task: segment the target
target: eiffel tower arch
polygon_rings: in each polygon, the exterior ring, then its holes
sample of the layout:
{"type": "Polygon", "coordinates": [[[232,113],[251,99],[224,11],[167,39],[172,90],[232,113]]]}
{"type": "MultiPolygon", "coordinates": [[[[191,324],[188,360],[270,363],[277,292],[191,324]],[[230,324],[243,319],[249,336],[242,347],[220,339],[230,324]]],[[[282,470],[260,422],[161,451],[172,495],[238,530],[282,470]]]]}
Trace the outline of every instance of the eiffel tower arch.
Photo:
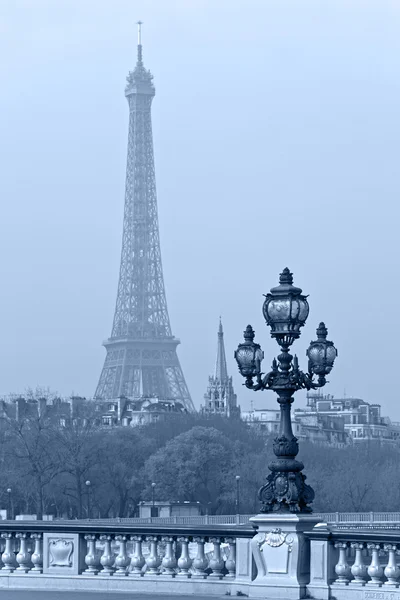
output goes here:
{"type": "Polygon", "coordinates": [[[117,297],[111,337],[104,342],[107,353],[95,394],[96,399],[155,397],[164,400],[178,401],[189,411],[195,410],[180,364],[176,350],[180,341],[172,335],[165,293],[160,246],[151,117],[151,107],[155,92],[152,75],[142,64],[141,23],[138,23],[138,38],[137,62],[134,70],[128,74],[125,92],[129,107],[129,126],[122,247],[117,297]]]}

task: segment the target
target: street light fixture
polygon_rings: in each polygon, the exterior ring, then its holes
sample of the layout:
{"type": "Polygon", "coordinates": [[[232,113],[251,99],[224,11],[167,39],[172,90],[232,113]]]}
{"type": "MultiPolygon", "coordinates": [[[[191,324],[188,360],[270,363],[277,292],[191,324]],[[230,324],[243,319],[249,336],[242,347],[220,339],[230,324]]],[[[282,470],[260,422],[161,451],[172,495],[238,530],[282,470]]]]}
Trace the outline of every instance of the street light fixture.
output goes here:
{"type": "Polygon", "coordinates": [[[314,490],[305,483],[306,476],[301,472],[305,465],[295,459],[298,453],[298,439],[293,435],[291,421],[291,405],[293,401],[293,394],[300,389],[316,389],[327,384],[326,377],[332,369],[337,352],[332,342],[327,340],[327,330],[324,323],[320,323],[317,332],[317,340],[311,342],[306,354],[308,358],[308,372],[304,373],[299,368],[297,356],[292,356],[289,352],[290,347],[300,336],[300,329],[305,323],[309,313],[309,307],[306,296],[302,294],[302,290],[294,286],[292,273],[286,267],[280,275],[279,286],[272,288],[264,301],[263,312],[267,325],[271,327],[271,337],[275,338],[282,350],[277,360],[273,359],[271,371],[264,375],[260,368],[264,355],[259,344],[254,343],[255,332],[249,324],[244,333],[244,343],[240,344],[234,354],[241,374],[244,378],[246,387],[255,391],[268,389],[277,393],[280,406],[280,432],[274,443],[273,448],[276,459],[268,465],[271,472],[267,477],[267,482],[259,491],[259,498],[262,503],[261,513],[276,512],[305,513],[312,512],[310,505],[314,498],[314,490]],[[315,376],[319,377],[317,381],[313,381],[315,376]]]}
{"type": "Polygon", "coordinates": [[[238,475],[237,474],[235,478],[236,480],[236,514],[238,515],[240,514],[239,510],[240,502],[240,476],[238,475]]]}
{"type": "Polygon", "coordinates": [[[88,500],[87,509],[88,515],[88,519],[92,518],[91,517],[91,481],[89,480],[88,479],[85,483],[86,487],[87,485],[88,500]]]}
{"type": "Polygon", "coordinates": [[[156,516],[155,513],[155,491],[156,483],[154,482],[151,483],[152,493],[152,504],[151,513],[151,517],[156,516]]]}
{"type": "Polygon", "coordinates": [[[12,502],[12,498],[11,493],[12,495],[12,490],[11,488],[7,488],[8,502],[8,517],[9,519],[13,519],[12,502]]]}

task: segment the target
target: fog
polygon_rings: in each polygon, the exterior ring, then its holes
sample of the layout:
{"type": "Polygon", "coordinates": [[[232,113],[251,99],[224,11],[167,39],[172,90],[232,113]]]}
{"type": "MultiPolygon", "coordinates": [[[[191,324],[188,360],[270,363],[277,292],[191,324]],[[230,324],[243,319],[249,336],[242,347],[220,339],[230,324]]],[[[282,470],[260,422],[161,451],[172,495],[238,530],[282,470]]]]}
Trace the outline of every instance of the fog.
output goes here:
{"type": "Polygon", "coordinates": [[[266,371],[278,349],[262,319],[263,294],[277,284],[279,272],[287,265],[294,273],[294,283],[310,296],[310,317],[294,350],[305,368],[305,351],[320,320],[324,320],[340,353],[325,393],[360,397],[383,405],[383,412],[400,421],[397,387],[392,386],[398,363],[399,229],[400,61],[400,5],[393,0],[302,0],[142,0],[12,0],[0,6],[1,141],[0,146],[1,229],[0,242],[1,394],[23,391],[26,386],[44,385],[64,394],[93,395],[106,354],[101,342],[110,335],[116,297],[121,243],[129,107],[124,96],[125,77],[136,61],[136,20],[142,19],[143,62],[153,73],[156,92],[152,110],[162,256],[169,312],[174,335],[180,338],[179,356],[195,405],[199,406],[214,367],[219,314],[223,319],[228,364],[242,408],[273,406],[274,395],[245,390],[232,356],[247,323],[251,323],[264,350],[266,371]]]}

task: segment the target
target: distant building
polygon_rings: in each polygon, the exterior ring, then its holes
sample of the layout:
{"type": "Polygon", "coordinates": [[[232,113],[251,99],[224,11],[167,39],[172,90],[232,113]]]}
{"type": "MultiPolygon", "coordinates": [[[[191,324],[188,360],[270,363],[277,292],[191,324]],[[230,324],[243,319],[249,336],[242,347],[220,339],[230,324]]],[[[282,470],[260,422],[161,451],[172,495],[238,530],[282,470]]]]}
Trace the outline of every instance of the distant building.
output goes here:
{"type": "Polygon", "coordinates": [[[73,396],[69,398],[62,398],[58,397],[50,398],[45,397],[33,398],[26,398],[21,396],[11,397],[0,399],[0,419],[11,419],[20,422],[26,420],[38,418],[46,416],[46,418],[61,426],[65,426],[67,421],[83,417],[85,417],[84,410],[88,405],[88,401],[84,398],[77,396],[73,396]]]}
{"type": "MultiPolygon", "coordinates": [[[[309,392],[307,396],[307,406],[303,408],[296,408],[292,413],[292,426],[294,434],[297,438],[315,442],[339,446],[349,443],[360,443],[373,440],[383,443],[393,443],[400,442],[400,423],[392,422],[389,417],[381,417],[381,406],[377,404],[371,404],[359,398],[335,398],[331,395],[326,395],[316,392],[309,392]]],[[[259,409],[242,413],[242,418],[249,423],[268,433],[275,434],[279,433],[280,413],[279,409],[259,409]]]]}
{"type": "MultiPolygon", "coordinates": [[[[325,418],[318,415],[307,415],[303,418],[298,417],[296,413],[292,413],[292,429],[295,436],[300,440],[308,440],[313,442],[339,446],[346,445],[348,437],[344,429],[343,419],[325,418]]],[[[241,417],[250,425],[258,428],[259,430],[269,434],[278,435],[280,428],[280,410],[278,409],[255,409],[241,413],[241,417]]]]}
{"type": "Polygon", "coordinates": [[[98,413],[102,425],[109,426],[136,426],[143,425],[165,419],[172,414],[185,414],[189,411],[180,402],[173,400],[160,400],[154,397],[149,398],[131,399],[122,396],[118,398],[109,400],[96,400],[96,413],[98,413]]]}
{"type": "Polygon", "coordinates": [[[307,393],[307,407],[294,409],[294,420],[304,423],[308,420],[317,419],[327,422],[341,420],[345,431],[351,441],[358,443],[370,440],[376,440],[385,443],[394,443],[400,436],[400,424],[392,423],[389,418],[381,416],[381,406],[377,404],[371,404],[359,398],[335,398],[330,395],[323,395],[319,393],[307,393]]]}
{"type": "Polygon", "coordinates": [[[52,422],[63,428],[69,423],[75,419],[93,419],[97,426],[132,426],[143,425],[161,420],[172,414],[186,414],[187,410],[180,402],[173,400],[160,400],[154,397],[150,398],[130,399],[123,397],[111,400],[97,400],[93,401],[77,396],[73,396],[69,398],[48,398],[42,397],[36,399],[21,397],[6,398],[0,401],[0,424],[2,419],[11,419],[19,422],[44,416],[52,422]]]}
{"type": "MultiPolygon", "coordinates": [[[[241,411],[241,419],[245,421],[250,425],[257,427],[259,430],[269,434],[279,434],[280,418],[280,408],[274,409],[265,408],[267,409],[253,409],[250,411],[241,411]]],[[[292,417],[292,421],[293,433],[297,436],[299,429],[293,421],[293,414],[292,417]]]]}
{"type": "Polygon", "coordinates": [[[229,417],[240,414],[240,409],[237,405],[237,397],[233,389],[232,377],[228,376],[224,342],[224,337],[222,323],[220,318],[218,334],[217,351],[216,364],[214,374],[209,377],[207,390],[204,396],[204,405],[201,406],[201,412],[211,414],[217,414],[229,417]]]}
{"type": "Polygon", "coordinates": [[[186,516],[190,517],[193,516],[197,516],[201,514],[201,506],[199,502],[193,502],[185,501],[181,502],[161,501],[143,501],[139,503],[139,517],[143,518],[154,517],[163,517],[186,516]]]}

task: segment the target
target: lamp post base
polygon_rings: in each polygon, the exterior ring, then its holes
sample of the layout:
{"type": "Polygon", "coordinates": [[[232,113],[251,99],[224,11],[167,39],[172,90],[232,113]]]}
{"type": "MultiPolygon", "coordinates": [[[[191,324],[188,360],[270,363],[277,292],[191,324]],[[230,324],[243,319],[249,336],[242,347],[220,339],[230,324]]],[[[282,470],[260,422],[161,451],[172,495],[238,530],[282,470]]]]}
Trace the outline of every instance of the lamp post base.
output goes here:
{"type": "Polygon", "coordinates": [[[297,438],[294,437],[290,430],[291,437],[282,435],[275,439],[273,448],[276,456],[275,460],[268,465],[271,472],[267,477],[267,483],[262,486],[259,491],[259,498],[262,503],[261,512],[267,514],[271,513],[294,514],[305,514],[313,512],[310,506],[314,498],[314,491],[311,486],[305,483],[306,477],[302,472],[304,465],[295,458],[298,452],[298,447],[297,438]]]}

